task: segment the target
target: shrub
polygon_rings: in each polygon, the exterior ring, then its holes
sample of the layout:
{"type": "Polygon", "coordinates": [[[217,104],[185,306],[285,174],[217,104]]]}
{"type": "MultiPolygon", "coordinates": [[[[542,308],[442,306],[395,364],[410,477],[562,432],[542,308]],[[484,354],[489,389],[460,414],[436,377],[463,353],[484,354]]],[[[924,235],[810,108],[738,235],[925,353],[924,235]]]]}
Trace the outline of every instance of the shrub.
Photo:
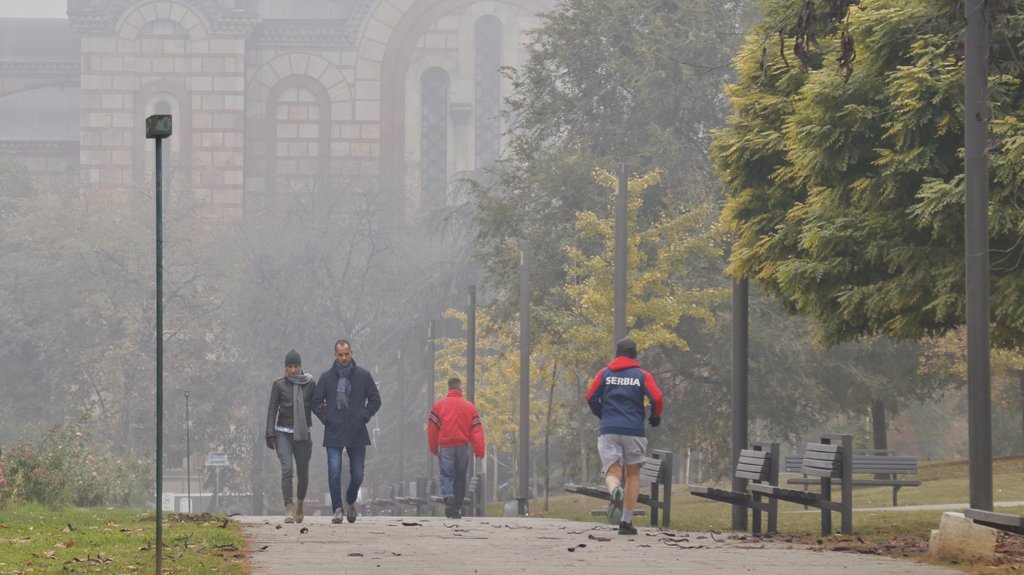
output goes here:
{"type": "Polygon", "coordinates": [[[0,476],[3,480],[0,490],[0,505],[11,500],[34,502],[57,508],[71,504],[82,506],[114,505],[127,506],[141,504],[151,491],[152,477],[147,458],[116,457],[113,453],[102,451],[89,440],[82,427],[89,416],[83,414],[66,426],[55,426],[43,437],[34,442],[29,439],[22,439],[8,449],[0,450],[0,476]]]}

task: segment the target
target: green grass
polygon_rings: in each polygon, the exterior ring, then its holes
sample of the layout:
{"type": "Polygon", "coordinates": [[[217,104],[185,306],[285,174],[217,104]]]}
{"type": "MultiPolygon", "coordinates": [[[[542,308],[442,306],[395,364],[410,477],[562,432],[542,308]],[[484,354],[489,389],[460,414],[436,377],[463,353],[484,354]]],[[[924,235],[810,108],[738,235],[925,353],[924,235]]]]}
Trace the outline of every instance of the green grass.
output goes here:
{"type": "MultiPolygon", "coordinates": [[[[155,513],[133,509],[79,508],[53,510],[36,505],[13,504],[0,511],[0,575],[17,575],[35,573],[151,573],[155,571],[155,513]]],[[[239,526],[225,517],[208,514],[163,514],[164,524],[162,532],[164,551],[162,569],[164,573],[208,573],[241,574],[248,573],[249,566],[244,551],[244,544],[239,526]]]]}
{"type": "MultiPolygon", "coordinates": [[[[968,462],[922,462],[917,477],[923,484],[918,487],[903,487],[899,493],[899,506],[964,503],[969,502],[968,462]]],[[[937,528],[943,511],[854,511],[854,531],[863,537],[882,537],[895,534],[928,538],[931,530],[937,528]]],[[[691,496],[684,485],[675,485],[673,489],[671,529],[686,531],[731,529],[731,505],[691,496]]],[[[591,516],[590,510],[603,507],[602,502],[582,495],[552,495],[548,512],[536,512],[544,507],[542,501],[531,501],[531,510],[537,515],[583,521],[601,521],[600,517],[591,516]]],[[[997,459],[993,465],[994,500],[999,501],[1024,501],[1024,458],[997,459]]],[[[780,502],[779,531],[788,535],[817,535],[820,531],[820,515],[815,509],[808,513],[799,505],[780,502]]],[[[855,488],[854,508],[891,508],[891,487],[855,488]]],[[[999,511],[1022,513],[1024,508],[1000,507],[999,511]]],[[[839,528],[839,515],[833,514],[834,528],[839,528]]],[[[648,518],[639,518],[638,523],[645,524],[648,518]]],[[[729,487],[723,481],[718,487],[729,487]]],[[[782,481],[791,476],[784,474],[782,481]]]]}
{"type": "MultiPolygon", "coordinates": [[[[910,557],[930,561],[925,553],[931,531],[938,528],[944,510],[891,510],[892,491],[890,486],[854,489],[854,537],[838,536],[824,539],[820,535],[820,512],[812,508],[809,512],[799,505],[783,502],[779,506],[779,536],[834,548],[871,548],[879,553],[900,557],[910,557]],[[857,508],[884,508],[880,510],[864,511],[857,508]]],[[[968,463],[964,461],[952,462],[920,463],[918,478],[923,481],[920,487],[903,487],[899,493],[899,505],[961,504],[969,501],[968,463]]],[[[731,531],[731,505],[692,496],[682,484],[673,487],[671,529],[679,531],[731,531]]],[[[604,508],[604,502],[586,496],[571,494],[552,494],[547,511],[543,511],[543,501],[531,501],[531,513],[540,516],[590,522],[603,522],[603,517],[591,516],[590,509],[604,508]]],[[[1009,458],[993,461],[993,488],[995,501],[1024,501],[1024,458],[1009,458]]],[[[970,573],[1024,573],[1016,545],[1012,545],[1015,556],[999,566],[976,565],[956,565],[970,573]]],[[[1024,515],[1024,507],[998,507],[997,511],[1024,515]]],[[[837,533],[841,522],[838,513],[832,513],[833,530],[837,533]]],[[[649,526],[649,517],[641,517],[634,521],[639,526],[649,526]]],[[[728,483],[722,482],[719,487],[729,487],[728,483]]],[[[783,475],[782,484],[791,475],[783,475]]],[[[492,511],[500,514],[500,507],[492,511]]]]}

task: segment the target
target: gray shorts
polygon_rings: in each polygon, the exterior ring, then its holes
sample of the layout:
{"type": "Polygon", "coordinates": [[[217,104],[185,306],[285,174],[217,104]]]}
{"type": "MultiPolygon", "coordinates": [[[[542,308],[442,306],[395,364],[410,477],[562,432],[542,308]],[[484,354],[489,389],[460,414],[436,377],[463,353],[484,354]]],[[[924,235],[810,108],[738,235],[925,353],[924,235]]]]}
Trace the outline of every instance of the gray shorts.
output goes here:
{"type": "Polygon", "coordinates": [[[626,465],[640,464],[644,462],[647,445],[647,438],[643,437],[613,434],[599,435],[598,442],[598,449],[602,464],[602,475],[606,474],[611,465],[618,463],[626,465]]]}

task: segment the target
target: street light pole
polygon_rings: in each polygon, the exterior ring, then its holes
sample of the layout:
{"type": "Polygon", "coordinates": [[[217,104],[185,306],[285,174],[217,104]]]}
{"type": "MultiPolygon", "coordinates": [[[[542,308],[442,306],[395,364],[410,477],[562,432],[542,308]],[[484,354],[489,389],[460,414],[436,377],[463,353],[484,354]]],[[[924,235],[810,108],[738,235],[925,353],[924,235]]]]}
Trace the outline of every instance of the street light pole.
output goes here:
{"type": "Polygon", "coordinates": [[[626,304],[628,253],[627,241],[628,237],[627,223],[628,217],[628,182],[625,164],[620,163],[617,167],[618,191],[616,198],[615,211],[614,271],[614,321],[612,349],[615,350],[618,341],[626,336],[626,304]]]}
{"type": "Polygon", "coordinates": [[[520,425],[518,515],[528,516],[529,490],[529,451],[530,423],[529,419],[530,339],[530,293],[529,286],[530,244],[529,240],[522,240],[520,243],[521,255],[520,284],[520,425]]]}
{"type": "Polygon", "coordinates": [[[163,316],[162,301],[163,297],[162,238],[162,140],[172,134],[172,115],[152,115],[146,119],[146,139],[155,139],[155,205],[156,295],[156,571],[157,575],[162,574],[162,479],[163,399],[163,316]]]}
{"type": "Polygon", "coordinates": [[[192,512],[191,486],[190,471],[191,467],[190,450],[190,428],[189,405],[189,391],[184,392],[186,411],[186,458],[187,490],[188,512],[192,512]]]}

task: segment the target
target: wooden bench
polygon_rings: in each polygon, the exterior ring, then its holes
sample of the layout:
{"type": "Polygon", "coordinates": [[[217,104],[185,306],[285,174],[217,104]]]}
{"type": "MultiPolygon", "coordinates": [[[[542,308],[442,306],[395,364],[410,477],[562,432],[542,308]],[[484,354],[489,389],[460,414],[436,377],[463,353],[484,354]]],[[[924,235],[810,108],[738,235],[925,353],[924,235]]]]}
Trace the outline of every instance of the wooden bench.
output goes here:
{"type": "MultiPolygon", "coordinates": [[[[763,499],[762,493],[752,493],[748,491],[737,491],[705,486],[689,485],[688,489],[691,494],[699,497],[728,503],[752,510],[752,533],[761,533],[762,512],[767,513],[767,532],[772,533],[777,532],[777,517],[778,501],[773,498],[763,499]]],[[[772,485],[778,484],[779,476],[779,444],[772,442],[752,442],[750,449],[742,449],[735,467],[734,476],[745,480],[772,485]]]]}
{"type": "Polygon", "coordinates": [[[804,452],[799,473],[817,477],[820,488],[818,492],[792,489],[761,483],[751,483],[748,488],[752,494],[758,493],[769,497],[817,508],[821,510],[821,535],[830,535],[832,530],[831,511],[838,511],[841,515],[841,533],[852,535],[852,482],[851,478],[852,458],[852,437],[848,435],[827,434],[822,436],[821,443],[808,443],[804,452]],[[841,492],[841,501],[832,501],[832,480],[839,480],[841,492]]]}
{"type": "Polygon", "coordinates": [[[379,497],[371,498],[370,504],[383,507],[393,507],[398,505],[396,498],[401,491],[400,486],[394,483],[389,486],[386,497],[379,497]]]}
{"type": "Polygon", "coordinates": [[[1017,515],[1001,513],[990,511],[971,508],[964,511],[965,516],[972,520],[974,523],[1001,530],[1024,535],[1024,517],[1017,515]]]}
{"type": "MultiPolygon", "coordinates": [[[[484,507],[484,475],[479,473],[472,476],[469,480],[467,484],[463,502],[464,515],[481,517],[485,516],[484,507]]],[[[445,499],[437,494],[432,494],[431,499],[434,503],[443,504],[445,499]]]]}
{"type": "Polygon", "coordinates": [[[428,480],[424,478],[415,478],[409,485],[415,484],[416,495],[405,495],[401,494],[395,497],[396,501],[404,505],[415,507],[415,516],[422,516],[424,507],[433,510],[433,503],[428,492],[428,480]]]}
{"type": "MultiPolygon", "coordinates": [[[[898,506],[898,492],[903,487],[921,486],[921,480],[897,478],[899,476],[916,475],[918,471],[918,465],[917,458],[912,456],[898,456],[889,451],[871,450],[855,450],[852,460],[851,475],[873,474],[874,478],[861,478],[853,477],[852,482],[853,486],[892,486],[892,506],[898,506]]],[[[785,456],[785,472],[799,473],[802,462],[802,455],[798,454],[785,456]]],[[[819,483],[817,478],[802,477],[789,479],[786,483],[798,485],[811,485],[819,483]]]]}
{"type": "MultiPolygon", "coordinates": [[[[651,525],[657,527],[661,518],[661,527],[668,528],[670,524],[672,453],[664,450],[654,450],[651,457],[646,458],[641,468],[640,477],[641,485],[650,481],[649,493],[641,492],[638,496],[638,503],[650,507],[651,525]]],[[[609,501],[612,499],[606,487],[578,485],[570,483],[564,487],[567,491],[609,501]]]]}

